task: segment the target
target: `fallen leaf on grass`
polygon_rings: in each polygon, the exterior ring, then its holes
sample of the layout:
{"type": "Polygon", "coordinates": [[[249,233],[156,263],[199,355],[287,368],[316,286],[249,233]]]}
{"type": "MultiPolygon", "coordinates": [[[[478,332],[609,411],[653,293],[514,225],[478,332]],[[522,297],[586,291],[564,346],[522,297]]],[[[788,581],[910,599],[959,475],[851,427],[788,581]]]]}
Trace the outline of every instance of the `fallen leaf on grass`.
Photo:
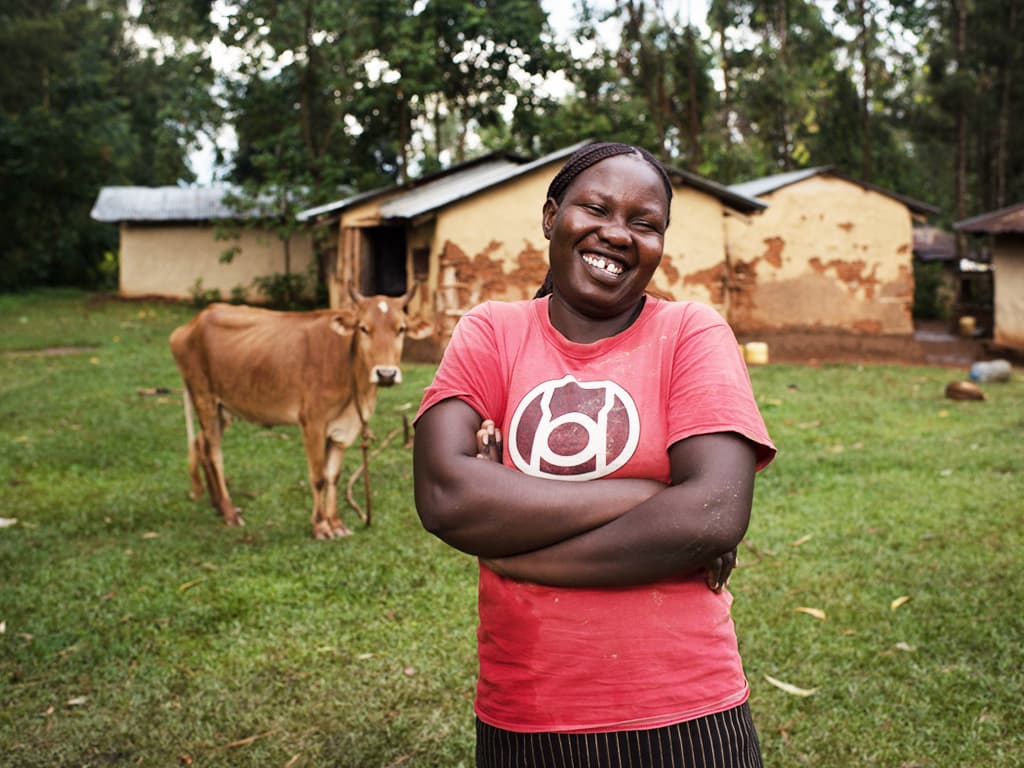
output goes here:
{"type": "Polygon", "coordinates": [[[894,611],[901,607],[912,599],[910,595],[905,595],[897,598],[892,601],[890,605],[890,609],[894,611]]]}
{"type": "Polygon", "coordinates": [[[6,518],[0,517],[0,528],[4,528],[14,526],[17,522],[17,518],[6,518]]]}
{"type": "Polygon", "coordinates": [[[804,607],[803,606],[792,609],[796,612],[804,613],[820,620],[826,620],[827,617],[825,612],[820,609],[809,607],[804,607]]]}
{"type": "Polygon", "coordinates": [[[916,649],[908,643],[902,641],[896,643],[895,646],[898,649],[905,652],[914,652],[916,649]]]}
{"type": "Polygon", "coordinates": [[[159,534],[155,532],[146,532],[142,534],[142,539],[155,539],[159,537],[159,534]]]}
{"type": "Polygon", "coordinates": [[[782,681],[765,674],[764,676],[767,682],[785,692],[792,695],[802,697],[807,697],[816,693],[818,689],[804,689],[782,681]]]}
{"type": "Polygon", "coordinates": [[[297,753],[291,757],[287,763],[285,763],[284,768],[290,768],[296,764],[301,757],[301,753],[297,753]]]}
{"type": "Polygon", "coordinates": [[[87,696],[78,696],[72,698],[67,701],[67,706],[80,706],[85,704],[87,700],[87,696]]]}
{"type": "Polygon", "coordinates": [[[6,632],[6,622],[4,621],[0,621],[0,634],[5,634],[6,632]]]}
{"type": "Polygon", "coordinates": [[[814,536],[812,534],[808,534],[799,538],[790,545],[794,547],[799,547],[811,540],[814,536]]]}
{"type": "Polygon", "coordinates": [[[218,749],[230,749],[249,745],[259,740],[267,737],[279,732],[280,729],[272,729],[272,730],[235,741],[221,747],[218,749]]]}
{"type": "Polygon", "coordinates": [[[205,577],[201,577],[184,583],[178,586],[177,591],[178,589],[179,593],[184,592],[193,587],[205,581],[206,579],[205,577]]]}

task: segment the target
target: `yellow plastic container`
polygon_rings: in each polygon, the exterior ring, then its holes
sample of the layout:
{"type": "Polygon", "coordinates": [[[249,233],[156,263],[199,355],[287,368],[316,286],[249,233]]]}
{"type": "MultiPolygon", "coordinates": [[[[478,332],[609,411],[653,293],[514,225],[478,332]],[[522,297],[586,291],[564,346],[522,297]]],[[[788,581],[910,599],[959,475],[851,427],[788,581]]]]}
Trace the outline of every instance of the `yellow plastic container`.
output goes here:
{"type": "Polygon", "coordinates": [[[744,358],[748,365],[760,365],[767,364],[769,360],[769,352],[767,343],[763,342],[748,342],[743,347],[744,358]]]}
{"type": "Polygon", "coordinates": [[[972,316],[966,315],[959,318],[959,331],[961,336],[966,337],[970,337],[974,335],[976,324],[976,319],[972,316]]]}

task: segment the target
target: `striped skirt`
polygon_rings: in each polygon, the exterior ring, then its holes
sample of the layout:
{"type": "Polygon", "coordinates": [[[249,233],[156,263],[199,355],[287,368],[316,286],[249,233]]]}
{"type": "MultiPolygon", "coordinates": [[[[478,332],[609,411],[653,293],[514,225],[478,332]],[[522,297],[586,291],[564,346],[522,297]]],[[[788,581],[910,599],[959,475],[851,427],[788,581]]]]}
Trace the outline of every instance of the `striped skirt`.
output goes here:
{"type": "Polygon", "coordinates": [[[744,704],[725,712],[665,727],[647,730],[591,734],[521,733],[502,730],[477,721],[476,766],[482,768],[763,768],[759,743],[748,705],[744,704]]]}

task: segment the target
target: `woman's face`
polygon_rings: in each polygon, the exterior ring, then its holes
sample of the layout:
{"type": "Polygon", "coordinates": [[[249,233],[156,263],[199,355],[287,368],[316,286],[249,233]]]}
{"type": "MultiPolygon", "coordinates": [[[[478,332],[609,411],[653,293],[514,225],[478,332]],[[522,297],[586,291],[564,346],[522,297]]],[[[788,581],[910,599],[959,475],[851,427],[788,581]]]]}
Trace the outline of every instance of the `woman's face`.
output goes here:
{"type": "Polygon", "coordinates": [[[550,240],[549,255],[551,272],[556,296],[582,317],[608,319],[633,312],[661,260],[668,217],[668,201],[660,174],[643,158],[627,154],[604,159],[582,172],[567,189],[560,204],[551,199],[546,201],[543,213],[544,234],[550,240]]]}

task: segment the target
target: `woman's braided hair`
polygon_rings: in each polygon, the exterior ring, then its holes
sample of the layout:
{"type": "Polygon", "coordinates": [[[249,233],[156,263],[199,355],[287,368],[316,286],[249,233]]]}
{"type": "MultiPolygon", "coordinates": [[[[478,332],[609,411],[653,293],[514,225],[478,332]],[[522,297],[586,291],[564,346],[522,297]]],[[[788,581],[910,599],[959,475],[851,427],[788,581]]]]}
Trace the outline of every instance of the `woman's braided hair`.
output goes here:
{"type": "MultiPolygon", "coordinates": [[[[587,145],[571,155],[560,170],[552,180],[547,191],[547,198],[554,199],[556,203],[561,203],[568,188],[575,179],[584,171],[601,161],[619,155],[636,154],[651,165],[659,174],[665,189],[668,208],[670,209],[673,196],[672,184],[669,176],[663,165],[648,151],[642,148],[626,144],[610,142],[600,142],[587,145]]],[[[540,298],[551,293],[553,289],[550,269],[534,298],[540,298]]]]}

